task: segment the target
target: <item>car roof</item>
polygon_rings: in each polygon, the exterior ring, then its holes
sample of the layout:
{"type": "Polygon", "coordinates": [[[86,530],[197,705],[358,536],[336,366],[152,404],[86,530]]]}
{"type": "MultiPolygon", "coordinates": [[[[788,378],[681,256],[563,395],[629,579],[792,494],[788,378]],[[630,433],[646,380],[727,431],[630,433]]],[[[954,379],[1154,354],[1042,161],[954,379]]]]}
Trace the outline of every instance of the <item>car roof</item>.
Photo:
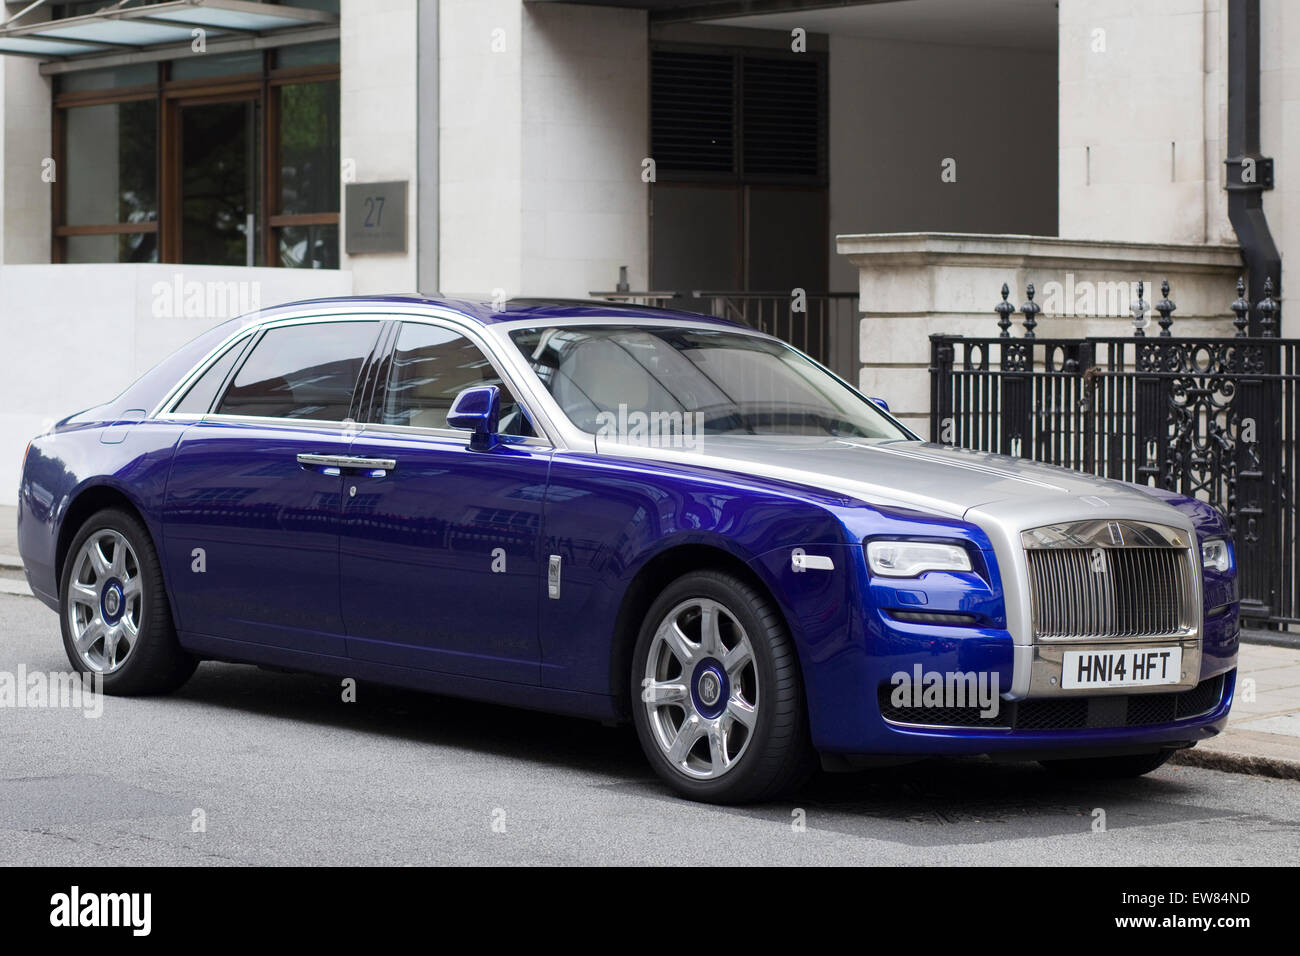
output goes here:
{"type": "Polygon", "coordinates": [[[483,325],[532,320],[547,324],[558,319],[607,318],[613,320],[683,320],[735,328],[748,328],[735,322],[702,313],[599,300],[524,297],[502,300],[489,297],[428,295],[416,293],[393,294],[308,299],[266,308],[257,313],[258,320],[270,319],[281,313],[299,310],[305,307],[326,306],[333,308],[353,306],[429,306],[451,311],[483,325]]]}

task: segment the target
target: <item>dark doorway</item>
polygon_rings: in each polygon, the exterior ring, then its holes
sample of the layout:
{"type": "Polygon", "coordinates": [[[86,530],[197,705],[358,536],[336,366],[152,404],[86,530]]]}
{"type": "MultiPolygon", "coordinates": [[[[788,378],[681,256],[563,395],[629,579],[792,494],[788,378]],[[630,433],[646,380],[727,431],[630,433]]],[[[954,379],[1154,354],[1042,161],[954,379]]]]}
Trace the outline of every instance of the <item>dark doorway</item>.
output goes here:
{"type": "Polygon", "coordinates": [[[252,98],[183,106],[180,110],[181,190],[181,261],[197,264],[245,266],[261,264],[258,224],[257,170],[260,151],[260,126],[257,102],[252,98]]]}

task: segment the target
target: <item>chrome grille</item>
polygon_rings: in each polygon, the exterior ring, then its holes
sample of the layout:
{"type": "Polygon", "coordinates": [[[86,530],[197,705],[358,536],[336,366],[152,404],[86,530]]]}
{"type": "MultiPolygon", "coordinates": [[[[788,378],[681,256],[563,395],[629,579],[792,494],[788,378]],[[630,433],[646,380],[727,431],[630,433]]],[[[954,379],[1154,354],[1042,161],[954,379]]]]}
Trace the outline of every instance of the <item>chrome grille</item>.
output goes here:
{"type": "Polygon", "coordinates": [[[1094,521],[1034,530],[1023,535],[1028,566],[1035,637],[1047,639],[1104,638],[1137,638],[1185,634],[1197,626],[1197,590],[1190,548],[1181,531],[1130,522],[1094,521]]]}

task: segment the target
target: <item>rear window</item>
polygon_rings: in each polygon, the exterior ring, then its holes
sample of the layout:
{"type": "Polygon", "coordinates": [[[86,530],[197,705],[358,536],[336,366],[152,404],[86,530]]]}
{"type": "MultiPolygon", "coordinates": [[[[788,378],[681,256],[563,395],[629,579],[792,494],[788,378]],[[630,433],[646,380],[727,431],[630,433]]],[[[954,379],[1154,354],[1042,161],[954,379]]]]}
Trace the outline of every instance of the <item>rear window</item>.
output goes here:
{"type": "Polygon", "coordinates": [[[341,421],[347,418],[360,371],[373,346],[380,324],[374,321],[346,321],[285,326],[271,329],[254,345],[252,352],[237,373],[217,408],[219,414],[278,418],[341,421]]]}
{"type": "Polygon", "coordinates": [[[175,413],[203,415],[208,412],[231,371],[247,344],[246,336],[226,350],[220,357],[216,359],[191,387],[173,409],[175,413]]]}

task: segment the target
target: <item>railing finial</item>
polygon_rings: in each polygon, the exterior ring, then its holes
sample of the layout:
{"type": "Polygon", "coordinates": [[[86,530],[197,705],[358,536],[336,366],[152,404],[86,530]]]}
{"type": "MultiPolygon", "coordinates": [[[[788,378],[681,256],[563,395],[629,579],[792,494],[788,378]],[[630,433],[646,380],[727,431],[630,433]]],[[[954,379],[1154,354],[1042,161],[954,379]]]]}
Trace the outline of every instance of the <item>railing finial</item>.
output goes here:
{"type": "Polygon", "coordinates": [[[1148,304],[1144,299],[1144,282],[1140,279],[1137,284],[1137,297],[1130,307],[1133,314],[1134,337],[1145,337],[1145,325],[1144,318],[1149,308],[1148,304]]]}
{"type": "Polygon", "coordinates": [[[1260,336],[1265,337],[1272,337],[1274,333],[1274,326],[1275,316],[1278,310],[1278,303],[1273,297],[1274,288],[1272,276],[1266,276],[1263,289],[1264,297],[1256,306],[1260,319],[1260,336]]]}
{"type": "Polygon", "coordinates": [[[1008,284],[1004,282],[1001,288],[1002,301],[996,304],[993,310],[1000,316],[997,323],[1000,330],[1000,338],[1010,338],[1009,329],[1011,325],[1010,315],[1016,312],[1016,307],[1008,301],[1010,291],[1008,284]]]}
{"type": "Polygon", "coordinates": [[[1237,329],[1235,337],[1247,337],[1247,329],[1249,321],[1248,315],[1250,310],[1250,304],[1246,297],[1246,287],[1243,275],[1239,277],[1236,284],[1237,299],[1232,302],[1229,307],[1235,314],[1233,325],[1237,329]]]}
{"type": "Polygon", "coordinates": [[[1161,329],[1160,337],[1171,337],[1172,314],[1177,308],[1175,303],[1169,299],[1170,286],[1167,279],[1163,279],[1160,290],[1162,297],[1154,306],[1160,316],[1158,323],[1161,329]]]}
{"type": "Polygon", "coordinates": [[[1035,293],[1034,283],[1029,283],[1026,290],[1027,302],[1019,308],[1024,317],[1023,323],[1025,330],[1025,338],[1035,338],[1035,329],[1038,323],[1036,317],[1041,311],[1041,306],[1033,301],[1035,293]]]}

